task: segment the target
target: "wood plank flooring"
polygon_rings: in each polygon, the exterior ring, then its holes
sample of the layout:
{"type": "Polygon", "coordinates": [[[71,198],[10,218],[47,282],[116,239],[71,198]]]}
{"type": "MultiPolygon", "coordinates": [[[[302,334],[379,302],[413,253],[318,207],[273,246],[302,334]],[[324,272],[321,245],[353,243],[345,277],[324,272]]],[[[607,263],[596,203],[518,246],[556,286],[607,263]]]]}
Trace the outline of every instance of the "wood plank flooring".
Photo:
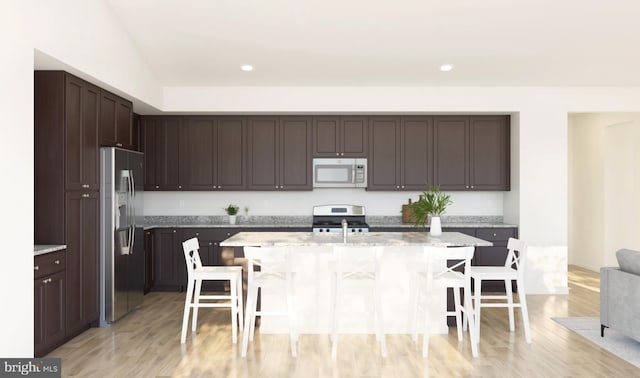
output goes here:
{"type": "Polygon", "coordinates": [[[184,293],[151,293],[145,296],[143,307],[109,328],[92,328],[46,356],[62,358],[62,376],[103,377],[155,377],[159,376],[212,377],[414,377],[422,376],[443,377],[639,377],[640,369],[598,347],[550,319],[554,317],[579,316],[599,316],[599,273],[570,265],[569,272],[570,295],[529,295],[528,300],[533,344],[525,343],[520,316],[516,311],[516,332],[509,332],[507,309],[483,308],[479,358],[472,358],[467,333],[463,342],[458,343],[455,328],[451,328],[448,335],[431,336],[429,357],[423,359],[419,350],[408,335],[387,335],[388,358],[382,358],[373,335],[340,335],[337,360],[331,358],[329,337],[325,335],[299,335],[298,358],[291,358],[288,335],[256,335],[246,359],[240,357],[240,343],[232,345],[229,312],[221,309],[201,309],[197,335],[188,335],[187,344],[180,345],[180,332],[184,293]]]}

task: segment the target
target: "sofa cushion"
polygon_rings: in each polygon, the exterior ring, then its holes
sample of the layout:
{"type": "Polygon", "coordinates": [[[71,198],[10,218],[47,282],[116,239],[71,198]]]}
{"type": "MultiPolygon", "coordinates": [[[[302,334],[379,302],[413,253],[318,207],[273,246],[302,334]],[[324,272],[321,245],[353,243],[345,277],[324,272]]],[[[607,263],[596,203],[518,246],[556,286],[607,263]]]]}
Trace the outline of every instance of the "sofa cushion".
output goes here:
{"type": "Polygon", "coordinates": [[[625,249],[617,250],[616,256],[621,270],[626,272],[635,274],[640,276],[640,251],[637,251],[625,249]]]}

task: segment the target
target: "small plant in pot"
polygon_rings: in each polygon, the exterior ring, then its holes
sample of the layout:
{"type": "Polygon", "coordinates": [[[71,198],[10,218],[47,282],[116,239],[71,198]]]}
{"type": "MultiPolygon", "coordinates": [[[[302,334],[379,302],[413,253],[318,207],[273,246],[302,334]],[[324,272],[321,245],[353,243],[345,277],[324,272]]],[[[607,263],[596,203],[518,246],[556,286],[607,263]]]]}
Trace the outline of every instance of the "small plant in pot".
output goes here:
{"type": "Polygon", "coordinates": [[[224,208],[224,210],[229,217],[229,223],[231,224],[235,224],[238,211],[239,211],[239,206],[231,204],[224,208]]]}
{"type": "Polygon", "coordinates": [[[427,183],[426,189],[420,196],[419,200],[410,204],[410,207],[413,212],[413,216],[416,222],[416,226],[420,226],[424,227],[429,219],[429,215],[431,215],[430,232],[431,236],[438,236],[442,234],[440,216],[445,213],[447,205],[454,203],[451,200],[449,195],[440,191],[439,186],[432,186],[427,183]]]}

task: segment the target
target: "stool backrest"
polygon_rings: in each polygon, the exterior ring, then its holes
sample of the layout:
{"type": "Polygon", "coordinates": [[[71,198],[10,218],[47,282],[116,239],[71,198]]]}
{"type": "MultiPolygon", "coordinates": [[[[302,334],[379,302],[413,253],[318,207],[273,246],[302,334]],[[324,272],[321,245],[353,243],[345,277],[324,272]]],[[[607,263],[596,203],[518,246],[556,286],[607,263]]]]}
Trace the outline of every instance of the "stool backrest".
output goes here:
{"type": "Polygon", "coordinates": [[[507,257],[505,263],[505,267],[511,267],[517,270],[520,277],[523,277],[525,268],[526,255],[527,251],[527,247],[526,243],[521,240],[513,238],[509,238],[507,246],[508,252],[507,257]]]}
{"type": "Polygon", "coordinates": [[[250,280],[258,275],[262,278],[271,276],[280,278],[284,278],[286,274],[293,273],[293,258],[290,247],[250,247],[248,246],[244,248],[244,255],[248,262],[248,279],[250,280]],[[255,265],[259,267],[259,272],[254,269],[255,265]]]}
{"type": "Polygon", "coordinates": [[[463,247],[440,247],[426,246],[423,251],[423,262],[427,264],[426,271],[435,279],[441,276],[453,273],[457,275],[463,275],[470,280],[470,276],[465,272],[470,272],[471,260],[473,258],[475,247],[471,246],[463,247]],[[439,261],[445,261],[444,269],[434,270],[434,263],[439,261]],[[455,270],[461,267],[465,270],[462,272],[455,270]],[[448,264],[449,261],[458,261],[452,265],[448,264]]]}
{"type": "Polygon", "coordinates": [[[202,267],[201,259],[199,253],[199,243],[198,238],[194,237],[194,238],[189,239],[182,243],[189,280],[193,276],[194,269],[198,269],[202,267]]]}
{"type": "Polygon", "coordinates": [[[333,249],[334,257],[337,262],[336,270],[340,273],[346,273],[350,275],[356,275],[360,273],[379,273],[380,263],[383,253],[385,247],[377,246],[334,246],[333,249]]]}

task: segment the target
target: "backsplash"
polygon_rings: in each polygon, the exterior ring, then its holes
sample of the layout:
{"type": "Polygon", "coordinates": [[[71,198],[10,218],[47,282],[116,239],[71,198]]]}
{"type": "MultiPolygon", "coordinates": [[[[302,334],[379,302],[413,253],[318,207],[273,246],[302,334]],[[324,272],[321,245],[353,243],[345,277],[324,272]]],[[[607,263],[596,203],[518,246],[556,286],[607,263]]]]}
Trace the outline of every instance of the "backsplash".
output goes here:
{"type": "MultiPolygon", "coordinates": [[[[144,225],[164,226],[186,225],[229,225],[228,216],[196,216],[144,216],[144,225]]],[[[293,226],[310,227],[312,223],[312,216],[248,216],[238,215],[236,221],[236,225],[252,225],[261,226],[268,225],[276,226],[280,225],[285,226],[293,226]]],[[[458,216],[454,215],[448,216],[445,215],[441,217],[443,224],[463,223],[470,224],[498,224],[503,222],[503,216],[458,216]]],[[[390,226],[402,224],[402,216],[366,216],[367,221],[370,225],[379,226],[389,225],[390,226]]]]}

